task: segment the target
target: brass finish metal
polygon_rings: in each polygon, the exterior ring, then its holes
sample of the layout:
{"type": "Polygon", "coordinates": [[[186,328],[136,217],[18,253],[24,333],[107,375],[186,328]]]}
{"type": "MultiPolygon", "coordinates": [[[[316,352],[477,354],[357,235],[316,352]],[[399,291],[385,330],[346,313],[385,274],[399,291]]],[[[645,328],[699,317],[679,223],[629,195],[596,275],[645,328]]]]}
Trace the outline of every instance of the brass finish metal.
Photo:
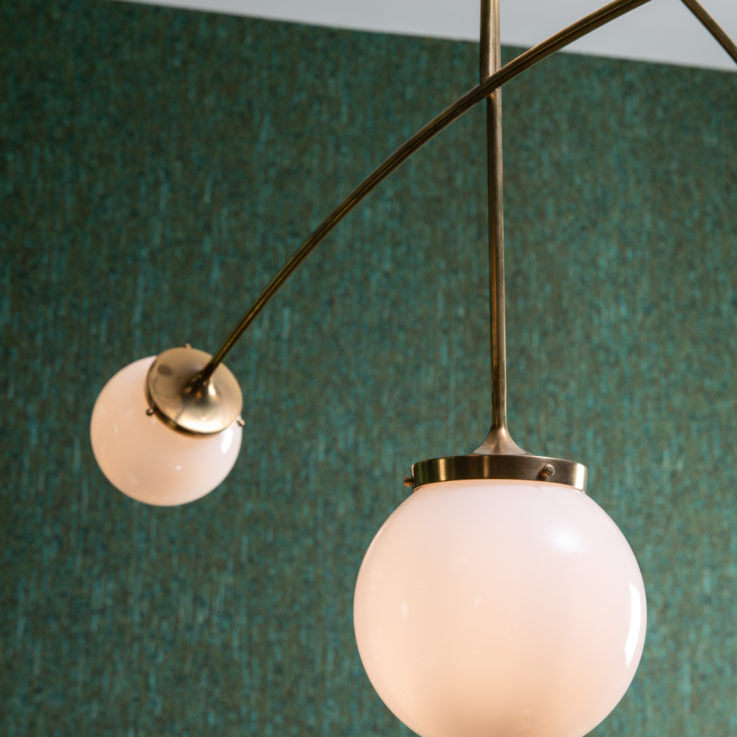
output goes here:
{"type": "MultiPolygon", "coordinates": [[[[497,311],[494,319],[496,336],[492,341],[492,365],[496,367],[493,382],[493,421],[489,436],[473,455],[423,461],[414,466],[412,484],[429,483],[428,479],[445,480],[455,473],[457,478],[495,478],[501,472],[505,478],[530,478],[530,474],[540,474],[538,462],[544,460],[543,467],[552,466],[556,482],[567,483],[564,478],[570,478],[577,489],[585,486],[586,468],[574,462],[525,455],[511,438],[506,426],[506,387],[503,300],[503,216],[501,202],[501,126],[494,122],[501,111],[494,108],[494,93],[506,83],[563,47],[617,18],[645,4],[651,0],[615,0],[525,52],[503,67],[498,68],[498,56],[491,57],[490,48],[499,44],[488,35],[482,58],[482,81],[422,127],[362,181],[317,227],[283,265],[248,309],[213,356],[186,348],[166,352],[157,358],[149,374],[147,388],[149,403],[159,417],[180,431],[197,434],[208,434],[220,431],[237,419],[242,405],[242,396],[236,380],[222,364],[226,355],[269,300],[310,253],[354,207],[398,167],[432,138],[490,94],[489,163],[490,198],[491,212],[498,213],[495,223],[496,245],[491,245],[495,265],[492,278],[492,304],[497,311]],[[181,350],[198,359],[192,363],[181,357],[181,350]]],[[[737,62],[737,47],[696,0],[682,0],[732,57],[737,62]]],[[[489,7],[493,1],[498,11],[498,0],[482,0],[489,7]]],[[[486,10],[487,20],[492,17],[491,10],[486,10]]]]}
{"type": "MultiPolygon", "coordinates": [[[[392,154],[364,179],[312,232],[283,265],[243,315],[203,371],[203,377],[209,377],[265,305],[300,264],[348,213],[390,174],[430,140],[486,97],[520,74],[569,44],[652,0],[615,0],[583,18],[518,56],[484,81],[464,94],[410,137],[392,154]]],[[[732,57],[737,61],[737,48],[727,35],[695,0],[683,0],[732,57]]]]}
{"type": "MultiPolygon", "coordinates": [[[[554,477],[555,481],[585,491],[587,471],[583,465],[570,461],[530,455],[520,448],[510,436],[507,425],[504,255],[502,141],[502,111],[501,90],[496,90],[487,100],[487,155],[489,234],[489,272],[491,360],[492,427],[485,441],[473,454],[432,459],[413,464],[411,481],[415,487],[443,481],[469,479],[492,479],[545,481],[554,477]]],[[[499,0],[481,0],[480,70],[482,82],[496,73],[501,63],[499,0]]]]}
{"type": "Polygon", "coordinates": [[[225,365],[220,364],[209,377],[203,379],[202,370],[212,358],[207,352],[185,347],[166,350],[158,356],[152,365],[147,376],[146,389],[150,410],[156,413],[159,418],[175,429],[189,434],[204,435],[219,433],[238,420],[242,407],[242,395],[240,387],[234,376],[225,365]]]}
{"type": "MultiPolygon", "coordinates": [[[[492,426],[507,427],[506,378],[505,280],[504,264],[503,178],[502,119],[502,89],[497,89],[486,99],[487,117],[487,171],[488,193],[489,263],[490,331],[492,378],[491,394],[492,398],[492,426]]],[[[484,82],[501,68],[501,53],[499,0],[481,0],[480,82],[484,82]]]]}
{"type": "Polygon", "coordinates": [[[541,473],[541,478],[546,479],[552,477],[555,473],[555,466],[549,463],[542,468],[541,473]]]}
{"type": "MultiPolygon", "coordinates": [[[[487,97],[487,121],[486,130],[488,198],[490,323],[492,423],[488,436],[475,452],[486,454],[522,454],[526,452],[512,439],[508,429],[507,407],[505,297],[503,188],[502,99],[502,89],[498,89],[487,97]]],[[[480,79],[482,83],[496,73],[501,66],[500,0],[481,0],[480,79]]]]}
{"type": "Polygon", "coordinates": [[[695,0],[681,0],[712,35],[732,59],[737,63],[737,46],[724,31],[710,14],[695,0]]]}
{"type": "Polygon", "coordinates": [[[431,459],[412,464],[412,479],[415,490],[427,484],[453,480],[470,480],[493,479],[539,481],[547,481],[571,486],[585,493],[587,480],[587,470],[585,466],[576,462],[555,458],[527,455],[488,455],[471,454],[431,459]]]}
{"type": "Polygon", "coordinates": [[[512,79],[570,43],[651,0],[615,0],[602,8],[588,15],[520,55],[459,98],[405,141],[400,147],[366,177],[311,233],[279,270],[244,314],[202,372],[203,379],[209,377],[265,305],[294,271],[312,251],[345,216],[379,184],[427,142],[493,92],[512,79]]]}
{"type": "Polygon", "coordinates": [[[492,425],[491,429],[482,444],[475,449],[474,453],[486,455],[523,455],[528,453],[516,443],[511,436],[507,427],[500,425],[492,425]]]}
{"type": "MultiPolygon", "coordinates": [[[[484,443],[471,455],[433,459],[414,464],[412,468],[412,481],[415,488],[434,482],[463,479],[495,479],[550,480],[571,486],[585,492],[587,477],[587,468],[578,462],[529,455],[516,444],[509,433],[507,425],[504,257],[501,91],[496,89],[487,99],[487,148],[489,200],[489,245],[492,393],[492,427],[484,443]]],[[[500,68],[499,0],[481,0],[480,72],[482,85],[496,76],[500,68]]],[[[696,0],[683,1],[737,62],[737,48],[696,0]]]]}

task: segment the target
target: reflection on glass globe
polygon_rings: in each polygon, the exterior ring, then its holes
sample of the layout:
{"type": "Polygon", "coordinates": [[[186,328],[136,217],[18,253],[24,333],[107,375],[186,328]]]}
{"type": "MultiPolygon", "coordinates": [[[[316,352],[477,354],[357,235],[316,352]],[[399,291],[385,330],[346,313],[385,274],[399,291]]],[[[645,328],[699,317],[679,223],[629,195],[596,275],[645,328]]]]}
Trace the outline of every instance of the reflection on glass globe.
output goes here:
{"type": "Polygon", "coordinates": [[[117,373],[103,388],[93,410],[90,430],[92,447],[97,463],[110,482],[128,496],[150,505],[177,505],[193,501],[207,494],[219,485],[232,469],[239,451],[242,432],[237,422],[218,434],[203,436],[186,435],[169,428],[155,416],[147,416],[148,405],[145,393],[146,376],[155,356],[150,356],[130,364],[117,373]]]}
{"type": "Polygon", "coordinates": [[[355,632],[361,660],[376,691],[392,712],[421,737],[581,737],[603,720],[621,699],[635,674],[643,649],[646,625],[646,600],[641,572],[628,543],[616,525],[594,501],[572,487],[546,482],[475,480],[429,484],[414,492],[387,520],[370,545],[359,572],[354,601],[355,632]]]}

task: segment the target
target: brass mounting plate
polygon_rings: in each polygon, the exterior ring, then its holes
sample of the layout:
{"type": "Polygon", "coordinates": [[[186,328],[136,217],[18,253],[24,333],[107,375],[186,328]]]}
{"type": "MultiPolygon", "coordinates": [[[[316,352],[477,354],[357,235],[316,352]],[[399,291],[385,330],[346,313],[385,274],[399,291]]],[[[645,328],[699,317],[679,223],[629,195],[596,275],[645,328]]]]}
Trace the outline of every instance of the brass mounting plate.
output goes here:
{"type": "Polygon", "coordinates": [[[587,468],[580,463],[562,459],[524,454],[507,455],[497,454],[474,454],[437,458],[421,461],[412,465],[412,484],[415,489],[426,484],[453,480],[496,479],[548,481],[571,486],[585,493],[587,480],[587,468]]]}
{"type": "Polygon", "coordinates": [[[232,372],[223,364],[219,364],[210,378],[205,381],[198,381],[198,376],[211,359],[210,354],[190,347],[179,347],[164,351],[154,361],[147,376],[146,389],[149,405],[159,418],[178,431],[196,435],[210,435],[223,431],[239,418],[242,407],[242,395],[240,387],[232,372]]]}

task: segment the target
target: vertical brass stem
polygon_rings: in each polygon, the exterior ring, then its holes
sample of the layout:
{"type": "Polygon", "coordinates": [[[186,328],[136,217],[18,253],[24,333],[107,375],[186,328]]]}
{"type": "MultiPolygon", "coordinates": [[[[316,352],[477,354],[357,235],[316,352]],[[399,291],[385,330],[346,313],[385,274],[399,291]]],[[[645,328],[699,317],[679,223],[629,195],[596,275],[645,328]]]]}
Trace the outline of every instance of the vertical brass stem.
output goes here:
{"type": "MultiPolygon", "coordinates": [[[[492,390],[492,426],[507,426],[506,387],[506,351],[503,200],[502,108],[502,90],[498,89],[486,98],[487,164],[489,236],[489,265],[492,390]]],[[[480,73],[479,81],[483,83],[501,67],[501,47],[499,33],[500,9],[498,0],[481,0],[480,73]]]]}
{"type": "MultiPolygon", "coordinates": [[[[513,454],[524,453],[510,437],[507,428],[505,295],[504,251],[503,178],[502,106],[502,89],[495,89],[486,99],[487,119],[486,124],[489,240],[489,272],[492,424],[489,436],[475,452],[513,454]]],[[[481,0],[480,57],[480,83],[482,84],[501,69],[500,4],[500,0],[481,0]]]]}

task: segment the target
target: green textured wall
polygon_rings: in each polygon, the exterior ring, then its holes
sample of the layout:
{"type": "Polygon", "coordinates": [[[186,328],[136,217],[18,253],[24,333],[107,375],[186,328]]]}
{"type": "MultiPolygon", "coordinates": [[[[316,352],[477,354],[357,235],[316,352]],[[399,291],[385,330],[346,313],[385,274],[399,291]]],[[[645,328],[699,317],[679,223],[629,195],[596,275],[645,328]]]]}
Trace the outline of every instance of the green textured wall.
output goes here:
{"type": "MultiPolygon", "coordinates": [[[[37,735],[397,735],[407,733],[382,706],[362,673],[351,630],[352,589],[361,557],[376,529],[406,494],[400,482],[414,460],[469,450],[485,436],[488,420],[483,118],[476,110],[431,144],[348,218],[265,311],[229,362],[246,391],[248,424],[239,461],[225,485],[199,503],[176,509],[146,508],[111,489],[94,465],[87,434],[89,414],[101,384],[123,364],[187,340],[211,350],[284,257],[341,196],[414,129],[475,82],[474,45],[354,33],[111,3],[5,2],[1,9],[0,95],[3,378],[3,436],[0,733],[14,737],[37,735]]],[[[737,337],[737,75],[561,55],[508,86],[504,96],[511,429],[531,451],[582,460],[590,467],[590,493],[618,521],[639,557],[649,593],[649,633],[641,669],[628,695],[595,735],[737,735],[737,495],[737,337]]]]}

